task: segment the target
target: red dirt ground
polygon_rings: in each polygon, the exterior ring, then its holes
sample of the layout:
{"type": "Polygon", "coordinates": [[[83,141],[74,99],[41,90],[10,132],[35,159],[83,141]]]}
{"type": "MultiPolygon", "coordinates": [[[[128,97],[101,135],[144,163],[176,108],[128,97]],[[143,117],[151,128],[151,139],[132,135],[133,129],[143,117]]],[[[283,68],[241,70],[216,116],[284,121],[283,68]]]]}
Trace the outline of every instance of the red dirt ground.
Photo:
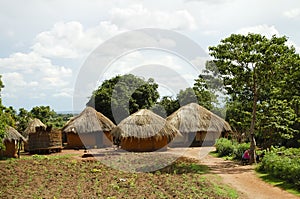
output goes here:
{"type": "MultiPolygon", "coordinates": [[[[224,183],[228,184],[235,188],[236,190],[240,192],[240,198],[251,199],[284,199],[295,199],[300,198],[283,190],[277,187],[275,187],[265,182],[259,178],[256,174],[254,170],[254,165],[248,165],[244,166],[236,163],[232,161],[228,161],[221,158],[217,158],[209,155],[203,158],[199,158],[199,153],[201,152],[201,148],[190,148],[186,151],[185,156],[200,159],[202,164],[206,165],[210,168],[212,173],[216,174],[222,177],[224,183]]],[[[213,150],[213,148],[210,149],[213,150]]]]}

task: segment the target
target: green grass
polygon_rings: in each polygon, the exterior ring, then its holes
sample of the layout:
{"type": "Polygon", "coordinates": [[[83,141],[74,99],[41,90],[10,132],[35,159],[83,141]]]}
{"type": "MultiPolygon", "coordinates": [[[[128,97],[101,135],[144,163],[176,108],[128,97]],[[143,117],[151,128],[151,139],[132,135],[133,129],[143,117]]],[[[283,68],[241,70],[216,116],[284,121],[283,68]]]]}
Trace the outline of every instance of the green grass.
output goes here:
{"type": "MultiPolygon", "coordinates": [[[[63,159],[67,159],[71,157],[77,156],[79,154],[69,154],[59,155],[61,154],[55,155],[43,155],[33,154],[35,155],[28,156],[24,156],[20,158],[20,159],[29,160],[54,160],[63,159]]],[[[18,160],[18,159],[14,159],[14,160],[18,160]]]]}
{"type": "Polygon", "coordinates": [[[297,196],[300,196],[300,192],[299,188],[298,188],[293,184],[287,182],[283,180],[276,178],[272,176],[267,173],[259,172],[261,171],[256,171],[259,178],[260,178],[266,182],[274,186],[279,187],[282,189],[287,191],[288,192],[297,196]]]}

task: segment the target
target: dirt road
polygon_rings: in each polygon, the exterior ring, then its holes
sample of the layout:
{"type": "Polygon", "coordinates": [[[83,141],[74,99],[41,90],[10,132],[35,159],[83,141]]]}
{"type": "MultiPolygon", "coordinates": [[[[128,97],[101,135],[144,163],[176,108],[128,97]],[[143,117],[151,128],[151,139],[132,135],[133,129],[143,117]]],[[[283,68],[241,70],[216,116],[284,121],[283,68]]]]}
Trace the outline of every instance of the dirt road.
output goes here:
{"type": "Polygon", "coordinates": [[[283,190],[277,187],[275,187],[263,181],[255,175],[254,166],[249,165],[243,166],[231,161],[226,161],[221,158],[217,158],[210,155],[205,155],[206,153],[214,148],[205,148],[207,149],[199,148],[190,148],[186,151],[185,156],[200,159],[203,164],[208,166],[211,170],[211,172],[220,176],[221,176],[224,182],[225,183],[230,185],[240,192],[240,198],[251,199],[298,199],[300,198],[283,190]]]}

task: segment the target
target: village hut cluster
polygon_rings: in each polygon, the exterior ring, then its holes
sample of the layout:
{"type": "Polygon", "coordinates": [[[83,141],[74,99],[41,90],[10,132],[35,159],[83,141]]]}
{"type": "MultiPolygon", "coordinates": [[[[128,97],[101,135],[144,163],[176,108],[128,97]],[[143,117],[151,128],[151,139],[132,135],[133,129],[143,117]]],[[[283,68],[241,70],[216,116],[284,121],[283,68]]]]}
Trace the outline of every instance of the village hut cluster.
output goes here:
{"type": "Polygon", "coordinates": [[[224,120],[203,107],[195,103],[191,103],[180,108],[165,119],[149,110],[142,109],[121,121],[117,126],[105,116],[91,107],[87,107],[78,115],[70,119],[61,130],[55,130],[47,126],[37,119],[32,120],[23,134],[23,136],[11,127],[8,127],[4,142],[6,149],[1,151],[0,156],[16,157],[18,147],[23,140],[25,151],[32,153],[43,153],[60,152],[63,148],[84,149],[110,147],[114,144],[119,146],[123,150],[135,152],[148,152],[160,150],[167,150],[168,146],[174,147],[179,146],[194,146],[213,145],[216,139],[221,136],[225,136],[232,131],[230,125],[224,120]]]}

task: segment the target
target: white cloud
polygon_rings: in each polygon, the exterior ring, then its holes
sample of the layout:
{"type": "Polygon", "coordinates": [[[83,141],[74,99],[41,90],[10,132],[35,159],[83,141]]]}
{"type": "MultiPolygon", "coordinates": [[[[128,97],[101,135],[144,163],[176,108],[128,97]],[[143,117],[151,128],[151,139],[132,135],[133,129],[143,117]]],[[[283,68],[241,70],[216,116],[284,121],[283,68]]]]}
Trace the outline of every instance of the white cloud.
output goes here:
{"type": "Polygon", "coordinates": [[[2,69],[3,79],[5,87],[3,91],[4,96],[20,96],[29,98],[27,99],[33,98],[46,97],[40,93],[42,93],[46,90],[50,93],[54,93],[59,92],[69,86],[70,86],[70,79],[72,75],[72,70],[63,66],[59,66],[52,64],[51,60],[43,57],[33,52],[27,54],[23,53],[17,53],[13,54],[7,58],[0,58],[0,68],[2,69]]]}
{"type": "Polygon", "coordinates": [[[73,94],[73,89],[67,88],[63,88],[65,89],[61,89],[60,92],[55,93],[53,96],[53,97],[58,98],[62,98],[60,97],[67,98],[72,98],[73,94]]]}
{"type": "Polygon", "coordinates": [[[102,42],[112,36],[120,32],[117,26],[107,21],[103,21],[98,25],[88,29],[84,29],[81,23],[76,21],[66,22],[68,23],[60,22],[56,23],[51,30],[39,33],[36,37],[36,43],[31,47],[34,52],[46,57],[57,58],[79,58],[85,55],[90,52],[102,42]]]}
{"type": "Polygon", "coordinates": [[[181,30],[192,30],[196,28],[196,23],[194,17],[186,10],[178,10],[170,12],[166,11],[151,10],[146,8],[141,5],[133,5],[126,8],[115,8],[110,11],[111,19],[112,23],[114,23],[123,28],[129,29],[146,28],[146,27],[170,29],[181,30]]]}
{"type": "MultiPolygon", "coordinates": [[[[283,36],[283,35],[279,33],[279,31],[274,27],[276,26],[261,25],[257,25],[259,26],[246,27],[241,29],[236,32],[240,34],[257,33],[266,36],[267,38],[271,38],[274,35],[279,36],[283,36]]],[[[300,48],[296,43],[289,39],[288,40],[286,43],[288,46],[294,46],[295,48],[298,53],[300,52],[300,48]]]]}
{"type": "Polygon", "coordinates": [[[300,16],[300,8],[296,8],[286,11],[282,14],[285,14],[283,15],[289,18],[295,18],[300,16]]]}
{"type": "Polygon", "coordinates": [[[261,25],[246,27],[242,28],[237,31],[238,34],[243,34],[254,33],[263,35],[267,37],[267,38],[271,38],[274,35],[280,36],[279,31],[274,27],[276,26],[272,26],[264,24],[262,25],[261,25]]]}

